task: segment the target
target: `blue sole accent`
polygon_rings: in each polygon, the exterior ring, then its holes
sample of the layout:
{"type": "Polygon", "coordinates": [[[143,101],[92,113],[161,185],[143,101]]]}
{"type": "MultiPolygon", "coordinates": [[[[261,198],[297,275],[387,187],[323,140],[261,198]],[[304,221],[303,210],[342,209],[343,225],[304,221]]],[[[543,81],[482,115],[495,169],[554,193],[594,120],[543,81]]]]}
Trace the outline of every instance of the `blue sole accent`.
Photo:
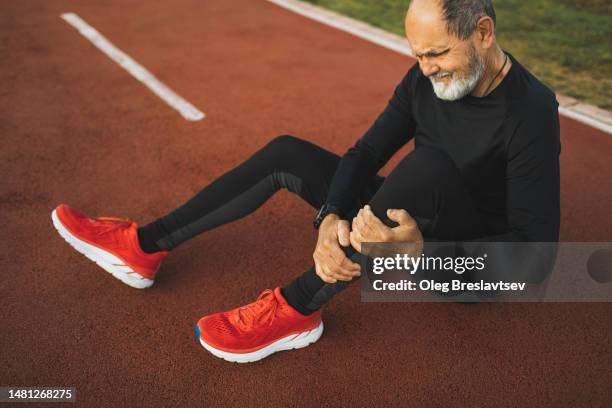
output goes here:
{"type": "Polygon", "coordinates": [[[196,339],[198,342],[198,343],[200,342],[200,338],[201,334],[198,324],[196,322],[195,329],[196,335],[196,339]]]}

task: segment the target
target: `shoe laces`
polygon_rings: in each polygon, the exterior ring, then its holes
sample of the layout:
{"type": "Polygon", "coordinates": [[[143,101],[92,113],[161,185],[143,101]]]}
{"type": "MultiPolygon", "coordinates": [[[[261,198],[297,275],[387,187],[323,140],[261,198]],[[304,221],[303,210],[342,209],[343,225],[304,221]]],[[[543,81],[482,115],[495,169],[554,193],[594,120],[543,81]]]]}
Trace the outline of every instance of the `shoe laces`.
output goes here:
{"type": "Polygon", "coordinates": [[[238,308],[233,316],[234,324],[241,330],[246,331],[254,327],[271,326],[276,318],[279,303],[274,294],[273,289],[265,289],[258,297],[256,301],[244,306],[238,308]]]}
{"type": "Polygon", "coordinates": [[[96,225],[96,235],[104,235],[114,231],[127,228],[133,224],[133,222],[127,219],[123,219],[114,217],[96,217],[93,221],[96,225]]]}

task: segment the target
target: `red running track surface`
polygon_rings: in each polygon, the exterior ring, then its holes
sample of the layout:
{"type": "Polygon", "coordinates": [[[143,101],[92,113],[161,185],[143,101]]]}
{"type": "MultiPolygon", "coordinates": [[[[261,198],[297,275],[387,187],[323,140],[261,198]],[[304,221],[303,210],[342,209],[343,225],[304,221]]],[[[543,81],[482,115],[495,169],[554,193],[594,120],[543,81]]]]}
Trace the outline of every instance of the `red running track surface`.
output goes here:
{"type": "MultiPolygon", "coordinates": [[[[361,136],[384,106],[399,80],[414,60],[294,14],[262,0],[204,1],[186,0],[151,2],[110,0],[75,4],[66,0],[25,2],[5,1],[0,6],[0,116],[2,188],[0,194],[1,283],[0,290],[1,327],[0,386],[75,386],[81,406],[567,406],[603,406],[610,403],[612,310],[611,304],[361,304],[357,284],[338,297],[325,309],[326,332],[319,342],[305,349],[277,354],[252,365],[234,365],[214,357],[195,343],[193,327],[200,316],[252,301],[263,288],[282,285],[309,267],[316,237],[310,223],[315,211],[297,197],[283,190],[250,216],[206,233],[179,247],[163,266],[155,286],[142,292],[123,285],[70,248],[53,229],[49,212],[62,201],[93,215],[121,216],[145,223],[173,209],[224,172],[242,161],[276,135],[290,133],[341,154],[361,136]],[[73,11],[208,115],[203,121],[189,123],[61,20],[60,13],[73,11]]],[[[612,221],[610,216],[612,136],[562,117],[562,241],[611,241],[612,221]]],[[[411,148],[407,145],[384,169],[385,174],[411,148]]]]}

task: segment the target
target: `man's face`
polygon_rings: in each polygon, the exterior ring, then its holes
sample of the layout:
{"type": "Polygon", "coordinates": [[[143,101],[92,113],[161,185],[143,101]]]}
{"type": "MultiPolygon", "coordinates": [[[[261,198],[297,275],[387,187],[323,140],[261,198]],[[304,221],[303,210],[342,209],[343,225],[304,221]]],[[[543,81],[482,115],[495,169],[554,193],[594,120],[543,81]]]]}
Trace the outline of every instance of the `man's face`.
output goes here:
{"type": "Polygon", "coordinates": [[[457,100],[471,93],[482,77],[484,70],[484,61],[477,51],[472,37],[462,40],[448,33],[439,5],[434,1],[415,1],[411,5],[406,18],[405,25],[407,38],[413,52],[417,58],[422,72],[430,79],[436,96],[444,100],[457,100]]]}

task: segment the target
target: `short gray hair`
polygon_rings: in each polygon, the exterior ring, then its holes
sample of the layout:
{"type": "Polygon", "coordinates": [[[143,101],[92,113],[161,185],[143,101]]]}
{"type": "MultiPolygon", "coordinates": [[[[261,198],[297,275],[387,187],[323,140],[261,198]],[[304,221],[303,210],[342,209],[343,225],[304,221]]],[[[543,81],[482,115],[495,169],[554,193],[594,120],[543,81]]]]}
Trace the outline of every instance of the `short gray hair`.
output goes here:
{"type": "Polygon", "coordinates": [[[495,24],[496,18],[492,0],[440,0],[443,15],[446,21],[448,32],[463,40],[467,39],[474,31],[477,23],[480,18],[484,16],[489,16],[495,24]]]}

